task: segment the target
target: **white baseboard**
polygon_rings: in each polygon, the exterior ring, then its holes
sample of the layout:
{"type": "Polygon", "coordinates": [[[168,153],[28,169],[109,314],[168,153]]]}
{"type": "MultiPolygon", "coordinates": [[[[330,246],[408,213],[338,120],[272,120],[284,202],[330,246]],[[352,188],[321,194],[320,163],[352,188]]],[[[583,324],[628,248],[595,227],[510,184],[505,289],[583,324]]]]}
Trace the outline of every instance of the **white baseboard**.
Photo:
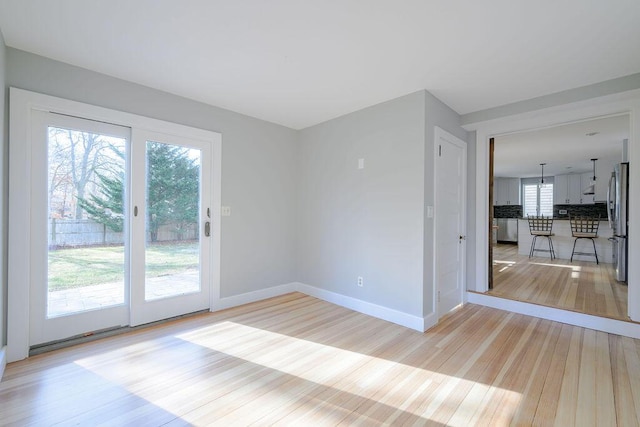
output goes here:
{"type": "Polygon", "coordinates": [[[424,333],[427,324],[431,324],[433,321],[430,316],[427,323],[427,318],[423,318],[371,303],[354,298],[301,283],[298,283],[298,291],[303,293],[346,308],[384,320],[424,333]]]}
{"type": "Polygon", "coordinates": [[[0,349],[0,383],[2,380],[3,376],[6,366],[7,361],[6,352],[6,346],[5,346],[0,349]]]}
{"type": "Polygon", "coordinates": [[[297,291],[298,284],[295,282],[285,284],[246,293],[219,299],[210,310],[215,311],[233,307],[258,301],[278,296],[297,291]]]}
{"type": "Polygon", "coordinates": [[[219,299],[212,309],[212,311],[216,311],[262,300],[278,296],[297,291],[352,310],[422,332],[436,324],[437,320],[435,313],[424,318],[412,315],[396,310],[312,286],[297,282],[293,282],[256,291],[219,299]]]}
{"type": "Polygon", "coordinates": [[[640,338],[640,324],[568,311],[555,308],[501,298],[473,292],[467,292],[467,301],[471,303],[512,312],[586,328],[633,338],[640,338]]]}
{"type": "Polygon", "coordinates": [[[436,313],[431,313],[424,317],[423,322],[423,331],[425,331],[436,325],[438,323],[438,319],[436,313]]]}

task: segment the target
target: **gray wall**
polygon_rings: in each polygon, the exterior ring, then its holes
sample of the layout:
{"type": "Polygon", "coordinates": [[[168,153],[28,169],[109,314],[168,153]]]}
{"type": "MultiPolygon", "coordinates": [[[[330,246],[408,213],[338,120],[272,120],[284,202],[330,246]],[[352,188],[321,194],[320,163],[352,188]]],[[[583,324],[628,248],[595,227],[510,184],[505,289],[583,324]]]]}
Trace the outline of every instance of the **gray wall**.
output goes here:
{"type": "Polygon", "coordinates": [[[424,227],[424,172],[425,92],[421,91],[352,113],[300,131],[299,162],[298,278],[303,283],[418,316],[422,314],[423,237],[424,227]],[[357,276],[364,277],[364,287],[357,287],[357,276]],[[364,158],[364,169],[358,169],[359,158],[364,158]]]}
{"type": "MultiPolygon", "coordinates": [[[[435,202],[434,183],[435,157],[435,126],[439,127],[464,141],[467,141],[467,132],[460,125],[460,116],[437,98],[425,90],[425,145],[424,168],[424,206],[434,206],[435,202]]],[[[424,266],[423,279],[424,283],[423,304],[423,317],[434,311],[434,256],[433,247],[434,241],[433,218],[427,218],[425,208],[424,217],[424,266]]],[[[473,216],[473,212],[467,207],[468,217],[473,216]]],[[[467,244],[468,252],[473,248],[467,244]]],[[[471,161],[469,157],[467,169],[471,161]]],[[[472,178],[468,171],[468,179],[472,178]]]]}
{"type": "Polygon", "coordinates": [[[6,236],[7,225],[6,221],[7,215],[7,198],[8,194],[7,190],[8,182],[7,176],[8,150],[8,92],[6,88],[6,48],[2,34],[0,30],[0,348],[6,344],[6,332],[7,294],[7,276],[6,267],[7,251],[6,236]]]}
{"type": "MultiPolygon", "coordinates": [[[[460,126],[460,116],[426,91],[421,91],[349,114],[300,131],[294,130],[7,47],[6,85],[218,132],[223,134],[222,204],[231,206],[232,216],[222,218],[221,288],[223,298],[297,281],[417,316],[429,315],[433,306],[433,223],[426,216],[425,205],[433,205],[434,127],[438,126],[466,141],[467,133],[460,126]],[[357,287],[357,276],[364,277],[364,287],[357,287]],[[359,158],[364,159],[365,169],[358,169],[359,158]]],[[[475,150],[469,148],[468,167],[473,168],[475,150]]],[[[473,226],[471,209],[468,223],[473,226]]]]}
{"type": "Polygon", "coordinates": [[[222,204],[231,207],[232,216],[222,218],[221,252],[221,288],[223,297],[235,295],[295,281],[295,266],[291,260],[295,258],[296,184],[296,167],[295,163],[297,132],[291,129],[104,75],[7,47],[7,84],[19,88],[195,127],[222,133],[222,204]]]}

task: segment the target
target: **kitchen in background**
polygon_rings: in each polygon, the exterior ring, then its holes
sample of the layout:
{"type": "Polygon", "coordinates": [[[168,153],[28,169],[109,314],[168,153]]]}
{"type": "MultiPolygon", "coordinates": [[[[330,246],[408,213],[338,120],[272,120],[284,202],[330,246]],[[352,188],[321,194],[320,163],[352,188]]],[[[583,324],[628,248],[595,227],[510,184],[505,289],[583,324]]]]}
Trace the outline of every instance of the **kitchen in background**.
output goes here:
{"type": "MultiPolygon", "coordinates": [[[[611,176],[617,165],[627,160],[629,125],[628,115],[620,115],[581,122],[550,128],[495,137],[494,150],[494,198],[493,203],[494,223],[493,243],[518,243],[518,237],[525,240],[530,236],[518,236],[517,218],[524,219],[528,215],[541,214],[551,216],[560,221],[579,216],[601,218],[600,230],[607,245],[605,234],[611,235],[608,219],[607,193],[611,176]]],[[[616,263],[609,247],[606,263],[616,263]]],[[[520,234],[529,230],[521,224],[520,234]]],[[[559,223],[560,230],[566,226],[559,223]]]]}
{"type": "Polygon", "coordinates": [[[522,209],[520,193],[521,191],[521,183],[519,178],[494,178],[494,198],[493,243],[512,243],[517,244],[518,240],[518,226],[517,219],[522,217],[522,209]]]}
{"type": "Polygon", "coordinates": [[[522,205],[496,205],[494,208],[494,225],[497,226],[495,234],[495,238],[494,242],[507,243],[518,243],[518,218],[522,218],[522,205]]]}

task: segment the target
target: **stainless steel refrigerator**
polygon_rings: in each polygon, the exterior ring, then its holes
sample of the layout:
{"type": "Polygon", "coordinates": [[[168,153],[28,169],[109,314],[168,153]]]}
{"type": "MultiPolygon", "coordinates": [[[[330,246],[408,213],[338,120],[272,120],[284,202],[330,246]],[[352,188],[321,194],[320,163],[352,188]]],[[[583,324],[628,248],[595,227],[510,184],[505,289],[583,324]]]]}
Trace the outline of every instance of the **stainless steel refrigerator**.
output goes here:
{"type": "Polygon", "coordinates": [[[607,194],[607,207],[609,224],[613,231],[613,237],[610,239],[613,243],[613,259],[615,266],[616,280],[623,282],[627,281],[628,242],[627,241],[628,222],[629,168],[629,163],[621,163],[616,165],[609,182],[609,186],[607,194]]]}

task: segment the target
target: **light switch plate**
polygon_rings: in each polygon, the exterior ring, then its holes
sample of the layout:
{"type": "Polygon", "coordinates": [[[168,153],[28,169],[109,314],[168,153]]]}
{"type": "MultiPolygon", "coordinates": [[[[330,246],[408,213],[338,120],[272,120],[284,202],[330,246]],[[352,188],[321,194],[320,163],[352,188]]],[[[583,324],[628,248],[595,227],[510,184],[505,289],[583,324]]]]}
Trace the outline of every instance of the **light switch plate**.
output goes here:
{"type": "Polygon", "coordinates": [[[364,169],[364,158],[359,158],[358,161],[358,169],[364,169]]]}

